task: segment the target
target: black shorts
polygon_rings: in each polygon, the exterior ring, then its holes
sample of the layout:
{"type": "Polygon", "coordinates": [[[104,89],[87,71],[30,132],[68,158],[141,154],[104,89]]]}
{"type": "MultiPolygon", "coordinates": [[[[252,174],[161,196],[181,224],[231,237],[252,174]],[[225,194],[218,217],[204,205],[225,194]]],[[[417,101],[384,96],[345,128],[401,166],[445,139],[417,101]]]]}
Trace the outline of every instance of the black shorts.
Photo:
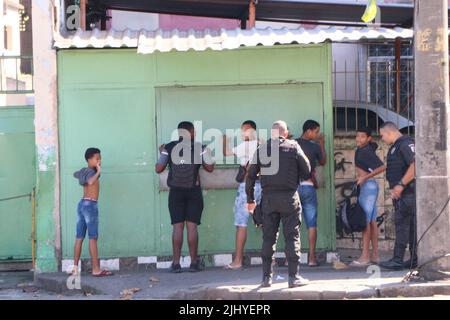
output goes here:
{"type": "Polygon", "coordinates": [[[204,207],[203,200],[202,189],[199,187],[189,189],[171,188],[169,192],[168,205],[171,218],[171,224],[181,223],[187,221],[195,223],[200,226],[203,207],[204,207]]]}

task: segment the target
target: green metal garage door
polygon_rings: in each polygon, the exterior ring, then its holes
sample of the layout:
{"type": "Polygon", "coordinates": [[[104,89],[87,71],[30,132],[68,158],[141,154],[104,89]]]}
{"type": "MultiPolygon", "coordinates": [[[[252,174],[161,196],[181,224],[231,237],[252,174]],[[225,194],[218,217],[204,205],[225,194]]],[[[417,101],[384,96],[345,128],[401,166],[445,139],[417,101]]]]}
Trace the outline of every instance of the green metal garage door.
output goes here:
{"type": "MultiPolygon", "coordinates": [[[[34,127],[33,121],[34,117],[33,107],[0,108],[0,199],[9,198],[21,195],[30,194],[35,184],[35,150],[34,127]]],[[[31,230],[32,214],[30,197],[19,198],[0,202],[0,262],[6,260],[31,260],[31,230]]]]}
{"type": "MultiPolygon", "coordinates": [[[[277,120],[286,120],[291,132],[295,137],[299,136],[303,122],[308,119],[314,119],[323,124],[323,92],[321,83],[301,84],[228,86],[213,86],[178,88],[157,88],[157,114],[158,144],[170,141],[171,136],[179,121],[186,120],[191,121],[197,124],[197,139],[201,139],[207,129],[217,129],[225,133],[227,129],[238,129],[243,121],[250,119],[255,121],[260,129],[270,130],[272,123],[277,120]]],[[[220,190],[216,189],[204,192],[205,208],[203,214],[203,222],[199,229],[201,238],[200,251],[207,253],[212,249],[222,251],[230,251],[234,245],[233,207],[236,189],[220,190]]],[[[319,201],[321,205],[319,211],[318,226],[320,230],[328,230],[330,226],[329,208],[327,205],[325,188],[320,188],[319,193],[319,201]]],[[[161,199],[161,234],[170,235],[171,229],[167,204],[168,192],[163,192],[161,199]]],[[[257,250],[261,247],[261,231],[250,225],[249,230],[249,239],[246,248],[257,250]]],[[[321,232],[318,239],[318,248],[327,248],[329,244],[329,232],[321,232]]],[[[171,252],[170,241],[162,242],[164,252],[171,252]]],[[[307,235],[303,226],[302,242],[303,248],[307,247],[307,235]]],[[[279,247],[283,246],[282,236],[279,247]]],[[[208,144],[212,141],[203,141],[208,144]]]]}

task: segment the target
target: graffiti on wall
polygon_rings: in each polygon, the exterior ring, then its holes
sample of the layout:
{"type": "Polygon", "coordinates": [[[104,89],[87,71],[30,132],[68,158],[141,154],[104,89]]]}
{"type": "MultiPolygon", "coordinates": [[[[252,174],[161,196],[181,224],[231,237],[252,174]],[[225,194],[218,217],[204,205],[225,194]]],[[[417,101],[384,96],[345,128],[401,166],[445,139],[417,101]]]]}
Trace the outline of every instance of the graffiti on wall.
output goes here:
{"type": "Polygon", "coordinates": [[[354,163],[350,161],[347,161],[343,153],[338,151],[334,153],[334,158],[335,172],[341,171],[344,173],[346,172],[346,168],[345,166],[346,164],[351,165],[354,163]]]}

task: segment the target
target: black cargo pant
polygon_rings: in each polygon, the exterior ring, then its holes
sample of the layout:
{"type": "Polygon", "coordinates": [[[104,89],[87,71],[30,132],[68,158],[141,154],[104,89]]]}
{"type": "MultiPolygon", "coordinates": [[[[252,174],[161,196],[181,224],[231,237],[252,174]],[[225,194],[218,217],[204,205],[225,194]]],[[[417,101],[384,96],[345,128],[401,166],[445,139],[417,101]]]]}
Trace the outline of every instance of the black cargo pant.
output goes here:
{"type": "Polygon", "coordinates": [[[263,243],[262,248],[263,276],[272,276],[272,262],[278,236],[280,221],[283,223],[283,232],[285,240],[285,252],[288,263],[289,272],[289,276],[294,277],[298,272],[298,267],[300,256],[300,236],[301,214],[301,206],[299,196],[297,191],[271,192],[263,192],[261,206],[263,217],[263,243]]]}
{"type": "Polygon", "coordinates": [[[395,227],[396,235],[394,251],[394,259],[400,262],[403,262],[405,252],[408,244],[411,255],[411,259],[417,261],[417,238],[416,231],[417,233],[416,214],[416,202],[415,193],[402,194],[401,198],[393,201],[395,210],[395,227]]]}

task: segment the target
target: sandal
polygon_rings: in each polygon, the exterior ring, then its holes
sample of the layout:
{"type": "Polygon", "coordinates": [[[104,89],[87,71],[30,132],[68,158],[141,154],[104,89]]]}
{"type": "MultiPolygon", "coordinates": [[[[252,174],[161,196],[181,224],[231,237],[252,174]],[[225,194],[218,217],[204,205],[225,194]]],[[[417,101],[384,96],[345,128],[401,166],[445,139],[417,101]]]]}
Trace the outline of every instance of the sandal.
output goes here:
{"type": "Polygon", "coordinates": [[[80,273],[77,267],[75,269],[74,267],[70,273],[71,275],[75,276],[79,276],[80,274],[80,273]]]}
{"type": "Polygon", "coordinates": [[[239,266],[234,266],[231,264],[229,264],[225,266],[224,269],[229,270],[242,270],[243,267],[241,266],[243,265],[239,266]]]}
{"type": "Polygon", "coordinates": [[[94,278],[95,277],[103,277],[115,275],[113,273],[107,270],[103,270],[98,274],[92,274],[94,278]]]}
{"type": "Polygon", "coordinates": [[[352,267],[367,267],[372,263],[368,262],[364,263],[357,261],[359,260],[355,260],[350,263],[351,268],[352,267]]]}

